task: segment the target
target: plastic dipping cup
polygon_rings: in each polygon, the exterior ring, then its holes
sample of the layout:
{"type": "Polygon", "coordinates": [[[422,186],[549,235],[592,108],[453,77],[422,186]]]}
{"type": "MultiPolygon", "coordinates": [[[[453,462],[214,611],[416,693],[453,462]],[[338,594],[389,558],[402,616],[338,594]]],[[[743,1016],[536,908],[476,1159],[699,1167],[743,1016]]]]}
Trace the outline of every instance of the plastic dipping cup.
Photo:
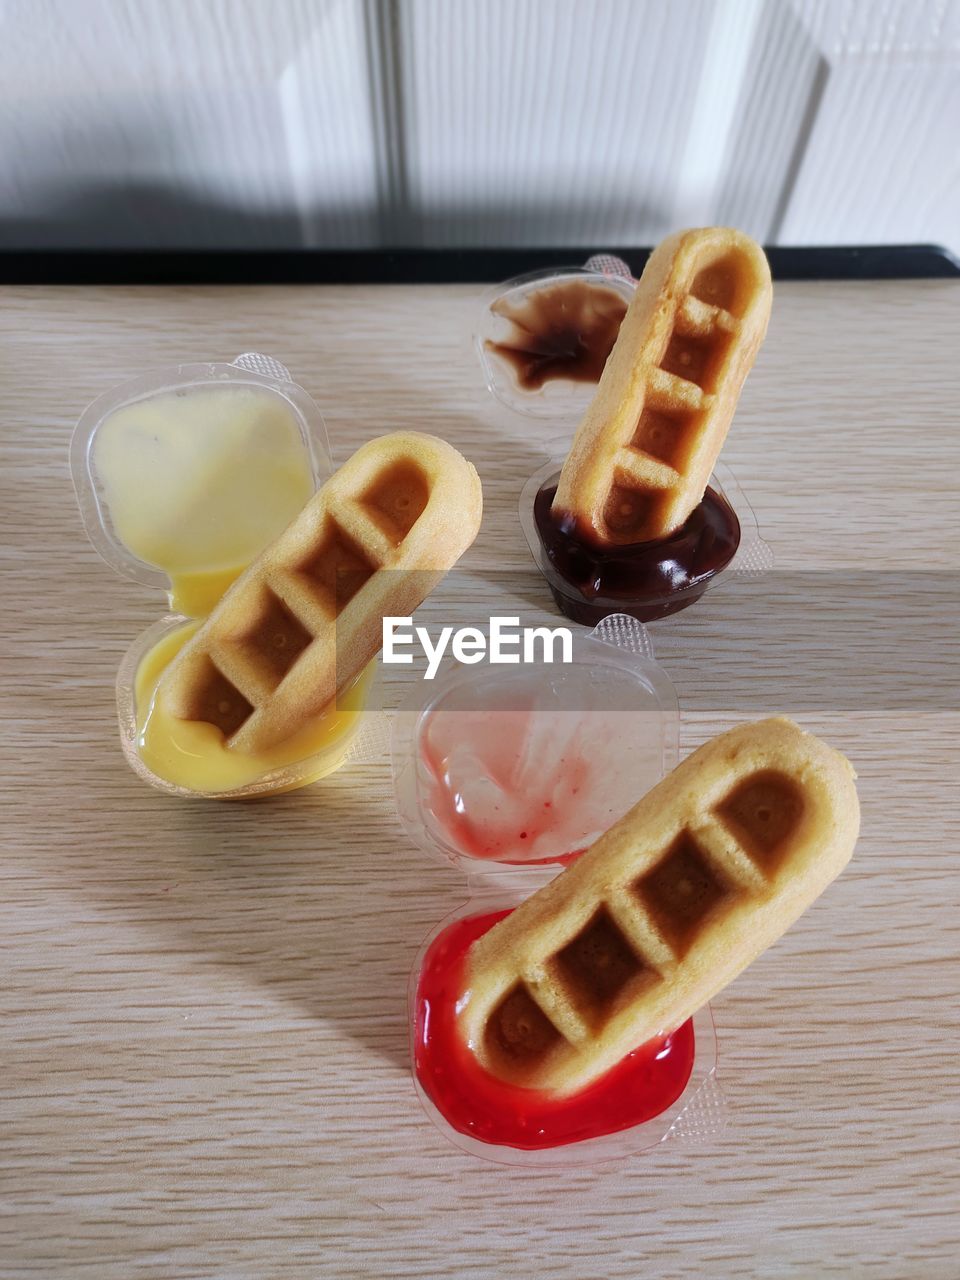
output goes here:
{"type": "Polygon", "coordinates": [[[518,1166],[578,1168],[638,1155],[667,1140],[703,1141],[721,1132],[726,1124],[726,1103],[716,1081],[718,1045],[712,1014],[707,1005],[673,1035],[639,1048],[587,1089],[557,1105],[532,1091],[504,1086],[480,1067],[456,1035],[455,1010],[465,946],[525,896],[502,891],[476,898],[442,922],[423,945],[413,967],[408,991],[409,1027],[415,1088],[426,1115],[451,1143],[466,1152],[494,1163],[518,1166]]]}
{"type": "Polygon", "coordinates": [[[764,571],[772,566],[771,550],[759,535],[756,519],[731,470],[718,463],[704,499],[681,530],[667,539],[601,550],[563,532],[552,519],[550,507],[562,464],[554,460],[537,471],[526,483],[520,496],[519,515],[528,546],[561,611],[575,622],[592,625],[613,613],[624,613],[644,623],[664,618],[693,604],[726,575],[742,571],[764,571]]]}
{"type": "Polygon", "coordinates": [[[190,364],[162,370],[131,380],[102,395],[84,411],[71,441],[71,467],[83,523],[96,550],[116,571],[148,587],[166,590],[173,609],[197,618],[208,613],[239,574],[278,536],[332,471],[324,423],[316,405],[280,363],[257,353],[247,353],[230,364],[190,364]]]}
{"type": "Polygon", "coordinates": [[[476,351],[488,390],[512,411],[528,416],[553,418],[582,411],[593,397],[606,356],[618,333],[620,321],[636,290],[632,279],[583,267],[567,267],[536,271],[507,281],[484,294],[475,334],[476,351]]]}
{"type": "Polygon", "coordinates": [[[161,673],[199,624],[174,616],[165,618],[143,633],[126,653],[117,676],[117,709],[124,755],[135,772],[154,787],[180,797],[236,799],[283,792],[306,786],[336,771],[349,758],[366,758],[372,720],[379,723],[380,713],[365,709],[374,701],[373,692],[377,678],[377,663],[371,663],[349,690],[340,697],[337,707],[321,712],[315,724],[263,756],[251,757],[232,753],[224,745],[221,732],[210,725],[176,721],[151,706],[152,695],[161,673]]]}
{"type": "Polygon", "coordinates": [[[580,853],[636,803],[676,763],[678,715],[674,688],[655,660],[645,630],[631,618],[609,619],[593,635],[573,637],[572,662],[526,666],[450,667],[428,687],[421,688],[395,716],[392,749],[398,813],[417,846],[467,867],[558,868],[580,853]]]}
{"type": "Polygon", "coordinates": [[[155,680],[182,640],[190,619],[207,615],[239,574],[284,529],[333,470],[325,428],[318,406],[281,363],[261,353],[247,352],[230,363],[197,363],[156,370],[126,382],[101,395],[82,414],[71,441],[71,469],[83,524],[96,550],[115,571],[154,591],[166,591],[182,615],[165,617],[137,639],[123,659],[115,686],[123,752],[134,771],[153,786],[177,796],[224,798],[252,796],[294,789],[330,774],[346,761],[373,759],[383,748],[383,713],[368,710],[377,676],[374,662],[333,709],[324,710],[297,739],[255,759],[227,751],[215,727],[178,721],[164,726],[166,742],[147,741],[143,724],[150,669],[155,680]]]}

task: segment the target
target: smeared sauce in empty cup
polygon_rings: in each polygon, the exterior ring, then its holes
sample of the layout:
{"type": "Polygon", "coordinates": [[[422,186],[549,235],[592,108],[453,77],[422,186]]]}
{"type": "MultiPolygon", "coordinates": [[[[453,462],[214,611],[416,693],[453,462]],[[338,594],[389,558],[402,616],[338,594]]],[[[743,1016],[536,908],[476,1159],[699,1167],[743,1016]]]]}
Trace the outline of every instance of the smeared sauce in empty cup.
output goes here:
{"type": "Polygon", "coordinates": [[[440,696],[419,721],[416,744],[418,761],[417,782],[421,812],[442,844],[460,856],[512,864],[563,861],[583,850],[630,808],[640,793],[659,779],[663,752],[658,711],[649,688],[635,671],[599,663],[592,653],[572,662],[510,668],[490,666],[440,696]]]}
{"type": "Polygon", "coordinates": [[[102,421],[93,446],[98,483],[116,536],[136,558],[165,571],[170,578],[173,608],[197,617],[208,612],[237,577],[300,511],[315,489],[309,454],[292,410],[282,397],[254,386],[214,385],[162,392],[121,406],[102,421]]]}
{"type": "Polygon", "coordinates": [[[510,323],[511,331],[501,342],[485,341],[487,351],[502,358],[513,370],[518,384],[523,390],[536,391],[550,380],[563,379],[576,382],[598,382],[618,334],[628,304],[622,295],[612,289],[586,280],[570,279],[527,293],[519,301],[511,302],[509,295],[498,299],[490,306],[493,314],[510,323]]]}

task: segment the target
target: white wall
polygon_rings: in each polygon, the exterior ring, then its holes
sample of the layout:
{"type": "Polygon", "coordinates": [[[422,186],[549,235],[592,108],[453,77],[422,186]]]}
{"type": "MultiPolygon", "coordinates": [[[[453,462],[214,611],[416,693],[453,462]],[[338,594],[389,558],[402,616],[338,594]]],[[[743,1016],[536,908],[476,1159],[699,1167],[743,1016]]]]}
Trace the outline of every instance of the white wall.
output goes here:
{"type": "Polygon", "coordinates": [[[676,226],[715,221],[734,222],[771,243],[937,241],[960,248],[960,0],[65,0],[0,0],[0,244],[585,245],[644,244],[676,226]]]}

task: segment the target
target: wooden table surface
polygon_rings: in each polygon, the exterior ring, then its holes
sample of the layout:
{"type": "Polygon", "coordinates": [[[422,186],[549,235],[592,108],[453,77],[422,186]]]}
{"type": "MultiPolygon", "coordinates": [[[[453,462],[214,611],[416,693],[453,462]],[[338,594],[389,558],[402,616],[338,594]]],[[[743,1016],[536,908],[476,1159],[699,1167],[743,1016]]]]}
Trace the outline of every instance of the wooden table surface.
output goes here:
{"type": "Polygon", "coordinates": [[[385,757],[288,796],[248,805],[180,802],[144,787],[123,764],[115,727],[112,683],[122,651],[163,609],[149,591],[116,577],[86,543],[66,467],[69,434],[84,405],[117,382],[151,367],[263,349],[281,358],[322,405],[338,460],[371,435],[404,426],[446,436],[478,463],[487,496],[484,529],[460,572],[427,606],[431,622],[462,606],[485,618],[517,595],[537,618],[554,612],[520,537],[515,498],[558,426],[510,416],[483,389],[469,341],[478,288],[11,289],[1,295],[3,833],[0,902],[2,1069],[0,1275],[109,1280],[131,1277],[339,1277],[954,1276],[960,1263],[960,1094],[957,621],[960,287],[950,282],[787,284],[777,289],[772,326],[725,450],[778,560],[763,589],[771,605],[809,591],[809,603],[765,641],[755,607],[745,631],[710,599],[653,632],[681,698],[683,751],[741,719],[786,710],[849,754],[860,773],[864,831],[851,867],[790,933],[715,1001],[721,1080],[732,1114],[724,1135],[698,1147],[673,1142],[621,1164],[558,1172],[504,1168],[470,1158],[447,1143],[420,1111],[408,1069],[406,986],[419,943],[467,895],[463,876],[411,846],[397,823],[385,757]]]}

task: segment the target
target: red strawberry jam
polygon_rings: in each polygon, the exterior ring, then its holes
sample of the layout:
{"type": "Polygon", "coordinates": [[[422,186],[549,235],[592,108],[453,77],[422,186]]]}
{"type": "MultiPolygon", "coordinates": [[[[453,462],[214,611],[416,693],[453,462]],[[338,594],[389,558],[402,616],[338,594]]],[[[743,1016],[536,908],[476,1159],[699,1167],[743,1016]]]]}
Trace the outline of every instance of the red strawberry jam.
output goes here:
{"type": "Polygon", "coordinates": [[[625,1130],[655,1118],[672,1105],[684,1091],[692,1071],[695,1051],[693,1023],[689,1020],[675,1032],[639,1046],[601,1078],[573,1096],[558,1098],[503,1082],[483,1069],[458,1035],[456,1024],[456,1003],[463,990],[465,958],[470,945],[510,912],[502,910],[464,918],[448,926],[431,944],[424,959],[417,988],[415,1014],[415,1069],[420,1083],[440,1113],[455,1130],[491,1144],[529,1150],[557,1147],[625,1130]]]}

